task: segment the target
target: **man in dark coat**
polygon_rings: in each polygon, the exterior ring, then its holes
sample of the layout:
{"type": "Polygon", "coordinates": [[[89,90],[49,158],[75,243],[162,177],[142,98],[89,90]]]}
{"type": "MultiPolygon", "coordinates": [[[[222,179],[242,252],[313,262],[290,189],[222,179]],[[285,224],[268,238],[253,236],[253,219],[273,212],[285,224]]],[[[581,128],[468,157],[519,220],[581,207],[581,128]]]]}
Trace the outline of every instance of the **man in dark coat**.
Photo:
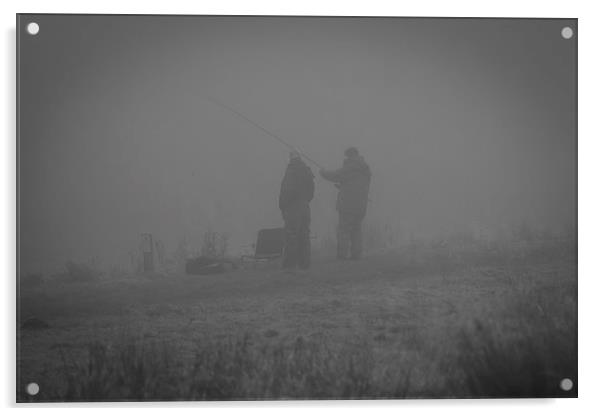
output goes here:
{"type": "Polygon", "coordinates": [[[301,269],[308,269],[310,265],[310,208],[309,204],[314,195],[314,176],[311,170],[302,160],[298,152],[294,151],[290,153],[289,162],[281,186],[279,200],[279,206],[284,220],[285,240],[282,265],[284,269],[293,269],[297,266],[301,269]]]}
{"type": "Polygon", "coordinates": [[[345,151],[345,157],[342,168],[332,171],[320,169],[320,175],[325,179],[334,183],[339,190],[336,208],[339,214],[339,222],[337,232],[337,258],[342,259],[360,259],[362,252],[362,238],[361,225],[367,209],[368,195],[371,178],[371,170],[354,146],[345,151]]]}

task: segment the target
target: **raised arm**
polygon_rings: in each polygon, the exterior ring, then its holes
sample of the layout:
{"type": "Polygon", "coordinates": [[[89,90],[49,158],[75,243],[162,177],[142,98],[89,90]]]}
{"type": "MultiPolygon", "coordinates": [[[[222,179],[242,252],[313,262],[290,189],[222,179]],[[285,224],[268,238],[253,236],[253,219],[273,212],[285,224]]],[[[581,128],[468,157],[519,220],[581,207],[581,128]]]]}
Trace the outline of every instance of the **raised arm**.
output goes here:
{"type": "Polygon", "coordinates": [[[341,168],[336,170],[329,170],[321,169],[319,172],[322,177],[327,180],[332,182],[339,183],[343,180],[344,174],[344,167],[341,168]]]}

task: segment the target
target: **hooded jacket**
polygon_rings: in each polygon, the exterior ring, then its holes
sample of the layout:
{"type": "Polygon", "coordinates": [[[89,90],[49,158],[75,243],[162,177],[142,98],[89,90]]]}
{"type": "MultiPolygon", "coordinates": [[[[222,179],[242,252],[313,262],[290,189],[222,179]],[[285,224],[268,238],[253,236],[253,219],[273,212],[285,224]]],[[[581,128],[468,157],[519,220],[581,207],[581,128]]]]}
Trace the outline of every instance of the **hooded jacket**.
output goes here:
{"type": "Polygon", "coordinates": [[[314,193],[314,176],[310,168],[299,158],[295,158],[290,160],[281,184],[279,199],[279,207],[282,212],[301,203],[307,204],[313,199],[314,193]]]}
{"type": "Polygon", "coordinates": [[[339,190],[336,208],[339,213],[356,215],[362,217],[366,214],[369,188],[371,179],[371,171],[369,167],[362,157],[358,156],[347,157],[344,161],[343,165],[340,169],[332,171],[322,170],[321,174],[325,179],[335,183],[339,190]]]}

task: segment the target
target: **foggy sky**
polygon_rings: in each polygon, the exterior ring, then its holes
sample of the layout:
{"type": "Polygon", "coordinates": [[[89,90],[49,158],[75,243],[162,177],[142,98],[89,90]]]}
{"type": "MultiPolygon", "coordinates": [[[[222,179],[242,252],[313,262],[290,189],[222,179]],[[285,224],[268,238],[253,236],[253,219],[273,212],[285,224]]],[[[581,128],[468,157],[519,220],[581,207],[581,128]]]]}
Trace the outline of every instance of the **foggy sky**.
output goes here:
{"type": "MultiPolygon", "coordinates": [[[[22,270],[38,270],[96,256],[108,262],[122,261],[137,244],[141,232],[151,232],[171,250],[183,237],[194,245],[207,227],[231,234],[231,252],[254,240],[257,229],[282,225],[277,203],[280,182],[288,160],[288,150],[245,121],[207,100],[213,96],[289,141],[327,168],[340,167],[346,146],[356,145],[374,172],[367,222],[391,223],[406,230],[426,233],[471,226],[496,227],[525,222],[548,228],[576,227],[576,36],[568,41],[559,35],[564,26],[576,27],[576,20],[429,19],[383,18],[172,17],[21,15],[19,23],[20,251],[22,270]],[[26,35],[25,26],[31,20],[41,24],[38,36],[26,35]]],[[[319,239],[334,233],[336,189],[317,177],[316,195],[312,205],[312,231],[319,239]]]]}

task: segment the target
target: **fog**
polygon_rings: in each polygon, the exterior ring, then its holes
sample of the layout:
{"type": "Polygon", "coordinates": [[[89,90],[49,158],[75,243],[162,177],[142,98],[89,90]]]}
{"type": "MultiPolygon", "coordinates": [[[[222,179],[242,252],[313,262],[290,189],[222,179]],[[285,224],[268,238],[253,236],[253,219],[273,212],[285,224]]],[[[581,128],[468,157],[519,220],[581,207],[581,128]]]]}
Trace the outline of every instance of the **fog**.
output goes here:
{"type": "MultiPolygon", "coordinates": [[[[288,160],[288,149],[245,120],[210,101],[216,98],[283,138],[327,168],[340,167],[346,147],[356,146],[372,169],[373,177],[366,224],[388,224],[408,234],[434,235],[458,229],[498,230],[522,223],[557,231],[576,227],[576,39],[565,40],[559,35],[563,26],[576,26],[575,20],[424,19],[369,18],[167,17],[22,15],[21,26],[34,19],[40,26],[40,34],[31,37],[19,28],[19,191],[20,263],[22,270],[44,271],[59,267],[66,261],[97,257],[108,265],[127,262],[129,252],[137,248],[140,234],[148,232],[165,243],[168,253],[183,239],[194,247],[208,228],[229,234],[231,255],[253,241],[258,230],[283,224],[277,203],[280,183],[288,160]]],[[[334,235],[336,188],[319,178],[316,167],[310,164],[316,176],[316,195],[311,205],[313,243],[334,235]]]]}

